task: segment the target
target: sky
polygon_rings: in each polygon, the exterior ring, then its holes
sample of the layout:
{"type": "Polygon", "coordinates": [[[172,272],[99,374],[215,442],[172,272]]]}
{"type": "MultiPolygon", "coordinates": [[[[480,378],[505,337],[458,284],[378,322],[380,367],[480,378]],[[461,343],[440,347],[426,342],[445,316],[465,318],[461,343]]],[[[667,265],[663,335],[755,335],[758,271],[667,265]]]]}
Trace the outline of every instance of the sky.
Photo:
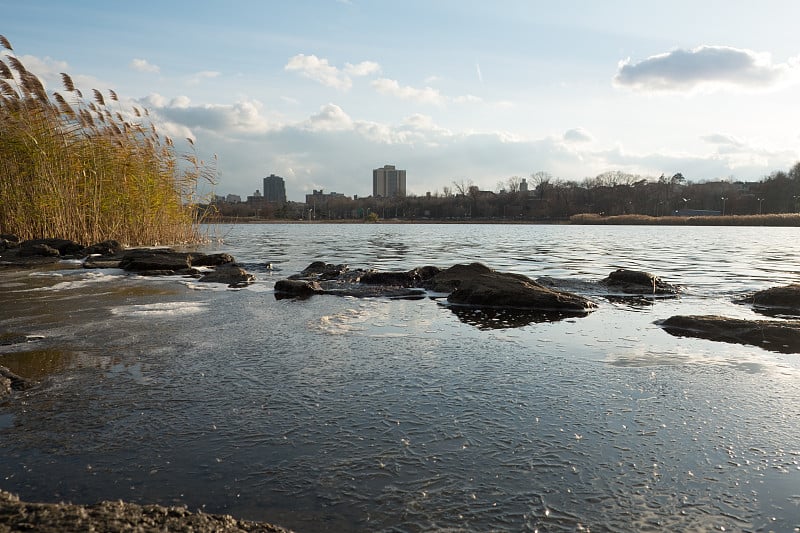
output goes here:
{"type": "Polygon", "coordinates": [[[270,173],[285,178],[288,200],[302,201],[313,189],[368,197],[372,192],[372,169],[390,164],[406,170],[408,194],[440,193],[457,181],[492,191],[512,177],[547,171],[554,179],[579,180],[613,170],[655,178],[680,172],[693,182],[725,179],[757,181],[777,170],[788,170],[800,157],[800,42],[795,38],[800,2],[723,0],[486,1],[458,0],[266,0],[188,1],[0,0],[0,29],[26,67],[40,77],[49,91],[62,91],[60,72],[68,72],[84,94],[113,89],[125,104],[147,107],[161,131],[174,139],[191,138],[201,159],[217,159],[216,194],[252,195],[270,173]]]}

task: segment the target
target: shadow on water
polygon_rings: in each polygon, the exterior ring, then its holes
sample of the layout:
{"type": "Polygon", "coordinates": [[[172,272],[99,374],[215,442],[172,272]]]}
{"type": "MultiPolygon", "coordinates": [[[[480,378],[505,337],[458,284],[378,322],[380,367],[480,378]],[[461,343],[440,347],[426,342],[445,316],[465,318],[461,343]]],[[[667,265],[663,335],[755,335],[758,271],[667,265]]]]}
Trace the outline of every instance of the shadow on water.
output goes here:
{"type": "Polygon", "coordinates": [[[448,308],[464,323],[476,327],[481,330],[520,328],[534,323],[555,322],[571,318],[585,317],[589,313],[569,313],[554,311],[534,311],[468,307],[439,304],[448,308]]]}

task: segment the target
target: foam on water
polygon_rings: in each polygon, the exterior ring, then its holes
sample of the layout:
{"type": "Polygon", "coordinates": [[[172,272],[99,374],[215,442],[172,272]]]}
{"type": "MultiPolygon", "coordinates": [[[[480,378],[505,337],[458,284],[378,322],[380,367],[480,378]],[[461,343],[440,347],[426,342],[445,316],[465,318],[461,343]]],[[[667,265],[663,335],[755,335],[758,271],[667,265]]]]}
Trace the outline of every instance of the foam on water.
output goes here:
{"type": "Polygon", "coordinates": [[[208,311],[208,306],[206,303],[185,301],[157,303],[119,306],[112,308],[111,313],[116,316],[137,317],[178,316],[190,315],[202,313],[208,311]]]}

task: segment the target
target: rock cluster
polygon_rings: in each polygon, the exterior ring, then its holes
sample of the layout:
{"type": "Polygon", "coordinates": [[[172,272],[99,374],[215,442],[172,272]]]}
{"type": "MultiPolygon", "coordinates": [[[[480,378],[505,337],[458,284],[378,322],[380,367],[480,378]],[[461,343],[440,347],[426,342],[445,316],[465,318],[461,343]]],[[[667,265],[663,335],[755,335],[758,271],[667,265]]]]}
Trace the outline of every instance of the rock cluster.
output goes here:
{"type": "Polygon", "coordinates": [[[87,247],[66,239],[41,239],[22,241],[11,235],[0,235],[0,266],[15,267],[28,267],[57,262],[63,259],[83,259],[83,268],[118,268],[141,275],[157,276],[162,275],[185,275],[194,277],[203,282],[223,283],[233,287],[240,287],[253,282],[255,277],[236,264],[233,257],[226,253],[210,254],[177,251],[167,248],[143,248],[125,249],[118,241],[108,240],[87,247]],[[214,269],[209,271],[200,271],[200,267],[209,267],[214,269]]]}
{"type": "Polygon", "coordinates": [[[455,265],[443,270],[434,266],[425,266],[407,271],[387,272],[357,270],[351,271],[346,266],[315,262],[298,274],[277,282],[275,286],[276,297],[307,297],[314,294],[329,294],[365,297],[377,296],[390,297],[424,297],[426,289],[437,293],[449,293],[446,299],[450,304],[489,308],[587,313],[597,306],[591,300],[568,292],[550,289],[525,276],[517,274],[499,272],[479,263],[455,265]]]}

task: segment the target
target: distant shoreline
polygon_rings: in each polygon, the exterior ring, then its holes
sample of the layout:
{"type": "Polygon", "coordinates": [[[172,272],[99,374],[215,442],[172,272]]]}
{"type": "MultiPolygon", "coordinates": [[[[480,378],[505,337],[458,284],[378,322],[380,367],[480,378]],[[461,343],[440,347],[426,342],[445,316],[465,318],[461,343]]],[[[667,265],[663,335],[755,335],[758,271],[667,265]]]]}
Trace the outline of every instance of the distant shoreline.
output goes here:
{"type": "Polygon", "coordinates": [[[800,227],[800,213],[749,215],[687,216],[667,216],[655,217],[643,215],[621,215],[605,217],[594,214],[584,214],[574,215],[569,219],[510,220],[503,219],[380,219],[374,222],[357,219],[334,219],[300,220],[270,219],[231,217],[219,217],[204,221],[205,224],[433,224],[479,224],[502,225],[649,225],[672,226],[753,226],[776,227],[800,227]]]}

